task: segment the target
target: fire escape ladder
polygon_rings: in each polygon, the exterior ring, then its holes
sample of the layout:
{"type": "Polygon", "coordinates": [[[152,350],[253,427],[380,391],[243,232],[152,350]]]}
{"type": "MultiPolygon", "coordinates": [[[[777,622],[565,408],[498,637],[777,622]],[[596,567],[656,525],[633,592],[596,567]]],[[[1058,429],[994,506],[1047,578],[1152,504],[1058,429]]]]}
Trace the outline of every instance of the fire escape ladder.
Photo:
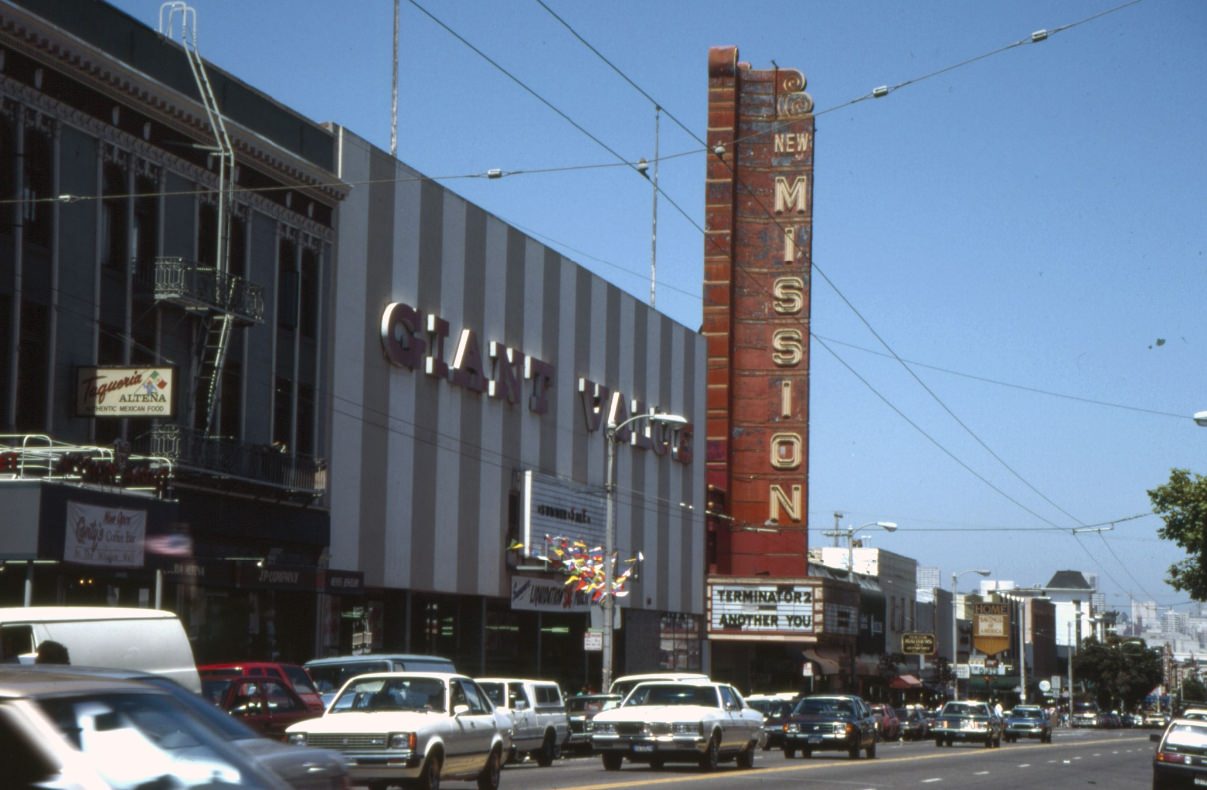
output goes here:
{"type": "Polygon", "coordinates": [[[204,322],[205,334],[199,356],[198,382],[205,394],[204,437],[211,434],[219,400],[222,374],[230,341],[232,322],[231,308],[235,301],[236,279],[229,276],[229,215],[233,201],[234,151],[204,64],[197,47],[196,11],[181,0],[173,0],[160,6],[160,34],[172,39],[175,23],[179,21],[179,38],[192,72],[215,142],[213,147],[204,147],[218,160],[218,185],[216,263],[216,290],[218,311],[204,322]]]}

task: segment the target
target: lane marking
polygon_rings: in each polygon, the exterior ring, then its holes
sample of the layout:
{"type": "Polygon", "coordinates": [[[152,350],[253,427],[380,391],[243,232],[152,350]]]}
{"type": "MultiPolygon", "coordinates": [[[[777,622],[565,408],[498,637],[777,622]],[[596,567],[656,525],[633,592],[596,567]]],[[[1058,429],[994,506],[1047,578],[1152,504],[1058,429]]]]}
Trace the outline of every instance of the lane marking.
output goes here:
{"type": "Polygon", "coordinates": [[[923,779],[920,783],[929,783],[940,782],[944,780],[941,778],[927,778],[929,779],[923,779]]]}
{"type": "Polygon", "coordinates": [[[975,776],[982,776],[987,775],[991,772],[987,770],[982,771],[973,772],[975,776]]]}
{"type": "Polygon", "coordinates": [[[1027,763],[1022,763],[1024,764],[1020,764],[1016,767],[1021,768],[1026,768],[1031,767],[1031,764],[1027,763]]]}

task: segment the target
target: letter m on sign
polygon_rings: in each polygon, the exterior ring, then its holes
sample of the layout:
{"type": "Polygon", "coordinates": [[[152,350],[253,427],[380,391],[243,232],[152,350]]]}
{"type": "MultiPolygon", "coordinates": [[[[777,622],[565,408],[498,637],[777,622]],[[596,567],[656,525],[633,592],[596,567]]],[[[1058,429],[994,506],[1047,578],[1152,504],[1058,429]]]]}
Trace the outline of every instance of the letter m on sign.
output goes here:
{"type": "Polygon", "coordinates": [[[806,198],[806,179],[802,176],[796,177],[790,184],[787,178],[777,176],[775,180],[774,199],[774,212],[781,215],[786,211],[792,211],[799,214],[805,214],[807,209],[806,198]]]}

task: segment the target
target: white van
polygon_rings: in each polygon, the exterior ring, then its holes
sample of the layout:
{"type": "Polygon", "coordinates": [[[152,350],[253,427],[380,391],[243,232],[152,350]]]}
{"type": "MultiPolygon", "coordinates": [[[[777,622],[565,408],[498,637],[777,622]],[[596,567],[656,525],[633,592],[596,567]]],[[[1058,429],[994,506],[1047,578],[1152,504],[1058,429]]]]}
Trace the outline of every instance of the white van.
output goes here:
{"type": "Polygon", "coordinates": [[[200,693],[201,685],[190,643],[181,623],[174,613],[156,609],[72,606],[0,607],[0,662],[34,664],[39,643],[50,640],[60,643],[67,648],[71,665],[139,670],[169,677],[191,691],[200,693]]]}

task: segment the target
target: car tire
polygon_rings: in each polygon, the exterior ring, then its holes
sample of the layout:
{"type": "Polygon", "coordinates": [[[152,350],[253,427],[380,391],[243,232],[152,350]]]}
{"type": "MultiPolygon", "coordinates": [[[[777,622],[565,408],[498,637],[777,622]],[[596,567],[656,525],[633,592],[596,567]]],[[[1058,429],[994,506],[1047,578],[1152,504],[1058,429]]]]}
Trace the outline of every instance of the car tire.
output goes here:
{"type": "Polygon", "coordinates": [[[736,758],[736,764],[739,769],[751,769],[754,767],[755,759],[756,744],[751,743],[748,747],[739,752],[736,758]]]}
{"type": "Polygon", "coordinates": [[[953,747],[954,743],[954,738],[949,737],[945,740],[947,748],[948,747],[953,747]]]}
{"type": "Polygon", "coordinates": [[[699,757],[699,767],[706,772],[713,772],[717,770],[720,759],[719,749],[720,749],[718,737],[714,734],[709,740],[705,752],[699,757]]]}
{"type": "Polygon", "coordinates": [[[812,759],[812,749],[808,748],[802,748],[802,758],[807,759],[812,759]]]}
{"type": "Polygon", "coordinates": [[[940,748],[944,746],[944,741],[942,737],[935,738],[935,743],[936,747],[940,748]]]}
{"type": "Polygon", "coordinates": [[[661,770],[664,766],[664,761],[660,758],[653,758],[650,762],[650,767],[655,770],[661,770]]]}
{"type": "Polygon", "coordinates": [[[791,759],[795,757],[796,751],[795,747],[789,746],[785,746],[783,749],[784,755],[786,759],[791,759]]]}
{"type": "Polygon", "coordinates": [[[876,750],[877,748],[875,743],[872,744],[865,749],[867,759],[874,759],[876,756],[876,750]]]}
{"type": "Polygon", "coordinates": [[[859,758],[860,748],[857,741],[856,744],[848,749],[848,755],[849,759],[856,760],[859,758]]]}
{"type": "Polygon", "coordinates": [[[502,767],[502,757],[501,750],[497,749],[492,751],[487,763],[477,778],[477,786],[479,790],[498,790],[499,786],[502,767]]]}
{"type": "Polygon", "coordinates": [[[441,755],[437,752],[428,756],[421,771],[420,775],[416,782],[415,787],[419,790],[439,790],[440,784],[440,777],[442,765],[441,755]]]}
{"type": "Polygon", "coordinates": [[[619,771],[623,762],[623,754],[605,753],[602,756],[602,763],[605,770],[610,771],[619,771]]]}
{"type": "Polygon", "coordinates": [[[553,732],[547,732],[541,747],[535,753],[535,757],[537,762],[540,767],[547,767],[551,766],[556,758],[556,741],[553,732]]]}

